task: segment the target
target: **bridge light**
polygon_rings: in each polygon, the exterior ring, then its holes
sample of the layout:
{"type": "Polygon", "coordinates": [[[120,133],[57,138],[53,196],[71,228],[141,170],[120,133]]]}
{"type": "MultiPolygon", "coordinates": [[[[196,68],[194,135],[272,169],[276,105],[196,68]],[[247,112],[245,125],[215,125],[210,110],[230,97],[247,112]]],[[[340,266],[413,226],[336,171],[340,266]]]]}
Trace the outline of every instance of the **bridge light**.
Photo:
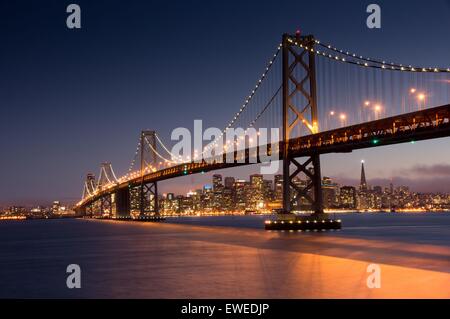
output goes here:
{"type": "Polygon", "coordinates": [[[372,139],[372,144],[376,145],[379,144],[379,140],[378,139],[374,139],[373,141],[372,139]]]}

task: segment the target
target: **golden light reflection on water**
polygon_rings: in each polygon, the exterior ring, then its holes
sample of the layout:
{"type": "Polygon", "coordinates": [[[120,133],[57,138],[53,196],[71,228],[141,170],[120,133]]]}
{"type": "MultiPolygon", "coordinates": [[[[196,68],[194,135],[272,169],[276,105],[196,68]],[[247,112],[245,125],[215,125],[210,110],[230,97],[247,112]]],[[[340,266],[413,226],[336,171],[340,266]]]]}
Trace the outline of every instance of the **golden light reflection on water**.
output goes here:
{"type": "Polygon", "coordinates": [[[154,224],[112,223],[117,227],[144,227],[146,240],[121,241],[122,253],[130,258],[134,273],[123,273],[120,278],[113,275],[111,280],[123,289],[134,289],[134,297],[161,298],[450,298],[450,248],[427,245],[411,245],[403,243],[374,241],[350,238],[336,237],[331,234],[284,234],[245,229],[154,224]],[[372,263],[381,265],[381,289],[369,289],[366,283],[368,275],[367,266],[372,263]],[[138,290],[129,282],[139,277],[140,286],[138,290]]]}

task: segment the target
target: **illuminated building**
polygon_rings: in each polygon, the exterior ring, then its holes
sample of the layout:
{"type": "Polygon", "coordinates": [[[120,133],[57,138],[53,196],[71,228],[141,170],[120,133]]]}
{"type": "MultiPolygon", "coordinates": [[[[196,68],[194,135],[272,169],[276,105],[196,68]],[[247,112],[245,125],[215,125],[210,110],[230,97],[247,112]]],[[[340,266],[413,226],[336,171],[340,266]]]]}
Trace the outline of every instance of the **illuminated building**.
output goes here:
{"type": "Polygon", "coordinates": [[[361,170],[360,187],[360,191],[362,192],[366,192],[368,189],[368,187],[366,179],[364,164],[364,161],[362,161],[361,166],[361,170]]]}
{"type": "Polygon", "coordinates": [[[235,183],[235,203],[236,209],[244,212],[247,206],[247,187],[248,183],[244,180],[236,180],[235,183]]]}
{"type": "Polygon", "coordinates": [[[283,175],[275,175],[274,180],[274,192],[275,200],[281,202],[283,198],[283,175]]]}
{"type": "Polygon", "coordinates": [[[136,187],[131,187],[129,188],[130,196],[130,211],[135,213],[140,212],[140,187],[138,186],[136,187]]]}
{"type": "Polygon", "coordinates": [[[224,211],[233,211],[235,207],[235,201],[234,196],[235,198],[234,190],[229,188],[224,188],[222,195],[222,207],[224,211]]]}
{"type": "Polygon", "coordinates": [[[52,205],[52,213],[54,214],[58,214],[60,210],[61,206],[61,203],[58,201],[54,201],[52,205]]]}
{"type": "Polygon", "coordinates": [[[274,193],[273,182],[270,180],[264,180],[263,183],[263,199],[265,202],[269,202],[273,201],[274,197],[274,193]]]}
{"type": "Polygon", "coordinates": [[[201,211],[202,205],[202,199],[203,195],[201,190],[199,191],[192,191],[187,194],[187,197],[190,198],[190,205],[192,205],[188,208],[189,212],[196,212],[201,211]]]}
{"type": "Polygon", "coordinates": [[[235,177],[226,177],[225,179],[225,183],[223,191],[223,206],[226,211],[232,211],[235,209],[236,203],[235,177]]]}
{"type": "Polygon", "coordinates": [[[250,183],[251,191],[248,198],[250,204],[246,207],[251,210],[256,210],[264,207],[264,183],[263,176],[259,174],[255,174],[257,175],[251,175],[250,178],[250,183]]]}
{"type": "Polygon", "coordinates": [[[337,196],[339,192],[339,185],[335,183],[332,182],[331,178],[327,177],[324,177],[322,181],[322,192],[324,208],[326,209],[338,207],[338,200],[337,196]]]}
{"type": "MultiPolygon", "coordinates": [[[[294,200],[293,205],[294,209],[300,211],[307,211],[311,210],[311,204],[306,198],[302,197],[294,200]]],[[[292,181],[297,188],[302,189],[306,189],[309,182],[309,180],[303,180],[297,177],[292,181]]],[[[307,194],[312,197],[313,195],[311,190],[310,189],[307,193],[307,194]]]]}
{"type": "Polygon", "coordinates": [[[203,188],[202,206],[201,204],[201,206],[204,211],[208,211],[210,212],[213,210],[214,206],[214,193],[213,186],[209,185],[205,185],[203,188]]]}
{"type": "Polygon", "coordinates": [[[213,176],[213,189],[214,191],[219,190],[221,190],[223,186],[222,181],[222,175],[216,174],[214,175],[213,176]]]}
{"type": "Polygon", "coordinates": [[[339,201],[340,207],[344,209],[356,209],[357,201],[356,197],[357,197],[356,191],[355,187],[351,186],[345,186],[340,188],[339,201]]]}
{"type": "Polygon", "coordinates": [[[213,176],[213,196],[212,201],[213,199],[212,208],[216,211],[221,211],[223,208],[223,189],[224,187],[222,183],[222,175],[216,174],[214,175],[213,176]]]}

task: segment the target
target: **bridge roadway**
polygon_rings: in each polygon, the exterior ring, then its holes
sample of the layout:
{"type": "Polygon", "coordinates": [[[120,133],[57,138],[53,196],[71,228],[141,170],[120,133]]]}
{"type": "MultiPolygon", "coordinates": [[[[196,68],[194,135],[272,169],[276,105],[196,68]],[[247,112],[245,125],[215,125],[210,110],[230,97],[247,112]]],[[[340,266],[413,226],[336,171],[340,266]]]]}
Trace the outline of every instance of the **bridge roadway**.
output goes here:
{"type": "MultiPolygon", "coordinates": [[[[368,122],[306,136],[289,139],[289,153],[292,158],[309,156],[313,154],[346,153],[359,149],[376,147],[446,137],[450,136],[450,104],[442,106],[368,122]]],[[[248,162],[249,154],[257,154],[258,149],[246,149],[244,162],[242,156],[239,158],[236,150],[234,155],[235,163],[215,162],[187,163],[164,169],[131,179],[98,192],[93,196],[80,203],[76,208],[82,208],[96,201],[102,197],[127,187],[139,185],[143,182],[148,183],[166,180],[177,177],[246,165],[255,165],[248,162]],[[240,164],[237,159],[241,160],[240,164]]],[[[270,156],[271,146],[266,146],[270,156]]],[[[282,153],[278,158],[282,159],[282,153]]]]}

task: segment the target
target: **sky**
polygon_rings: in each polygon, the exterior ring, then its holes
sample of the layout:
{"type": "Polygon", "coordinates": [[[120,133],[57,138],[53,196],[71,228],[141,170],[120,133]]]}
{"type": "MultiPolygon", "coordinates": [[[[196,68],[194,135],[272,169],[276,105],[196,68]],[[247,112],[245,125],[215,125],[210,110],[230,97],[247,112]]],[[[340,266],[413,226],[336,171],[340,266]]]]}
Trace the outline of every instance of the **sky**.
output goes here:
{"type": "MultiPolygon", "coordinates": [[[[144,1],[56,0],[26,1],[0,1],[0,205],[21,204],[44,204],[54,200],[73,202],[80,198],[86,172],[99,172],[99,162],[111,162],[118,176],[126,172],[133,157],[141,129],[151,129],[168,138],[175,127],[190,127],[195,119],[203,119],[207,126],[223,127],[237,110],[251,89],[284,33],[300,29],[323,40],[368,56],[375,56],[416,65],[435,65],[450,66],[450,43],[447,38],[450,28],[450,1],[288,1],[144,1]],[[376,2],[382,7],[382,29],[376,30],[366,28],[366,6],[376,2]],[[66,27],[66,6],[75,2],[81,6],[82,29],[72,31],[66,27]]],[[[364,159],[369,184],[407,183],[418,191],[450,191],[450,138],[424,142],[358,151],[351,154],[337,154],[322,156],[322,173],[344,183],[357,183],[360,163],[364,159]]],[[[183,192],[209,181],[210,175],[186,177],[162,185],[163,191],[183,192]]],[[[255,170],[246,168],[222,172],[226,175],[246,177],[255,170]]]]}

